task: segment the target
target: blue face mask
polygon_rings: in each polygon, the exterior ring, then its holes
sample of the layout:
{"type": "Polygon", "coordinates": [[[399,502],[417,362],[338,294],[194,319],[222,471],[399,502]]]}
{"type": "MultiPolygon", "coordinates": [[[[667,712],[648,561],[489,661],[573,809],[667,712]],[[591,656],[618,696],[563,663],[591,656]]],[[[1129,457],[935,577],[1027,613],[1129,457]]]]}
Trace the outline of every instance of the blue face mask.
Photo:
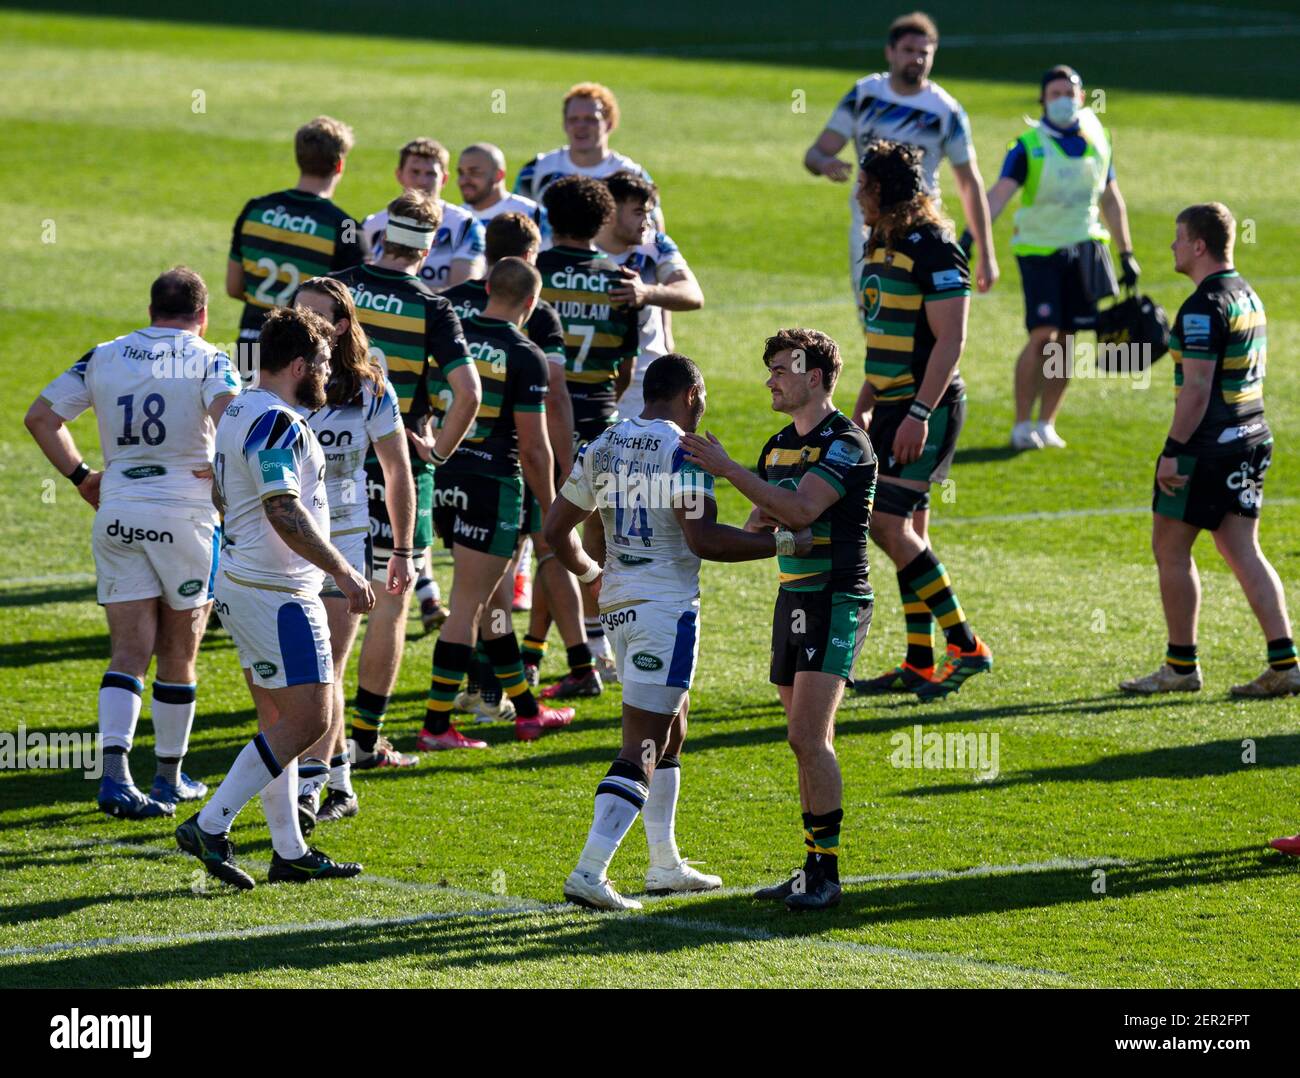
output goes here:
{"type": "Polygon", "coordinates": [[[1047,102],[1045,108],[1045,113],[1048,120],[1055,125],[1063,128],[1071,126],[1077,119],[1079,108],[1076,98],[1072,95],[1067,97],[1059,97],[1047,102]]]}

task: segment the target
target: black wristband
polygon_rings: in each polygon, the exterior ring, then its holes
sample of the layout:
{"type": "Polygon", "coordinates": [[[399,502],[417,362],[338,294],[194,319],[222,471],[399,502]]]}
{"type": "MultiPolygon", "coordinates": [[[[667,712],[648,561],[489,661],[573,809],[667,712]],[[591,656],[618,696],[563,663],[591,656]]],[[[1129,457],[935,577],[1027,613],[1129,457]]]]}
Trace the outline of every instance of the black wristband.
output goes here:
{"type": "Polygon", "coordinates": [[[450,456],[443,456],[439,454],[436,449],[431,449],[431,462],[435,467],[445,465],[450,458],[450,456]]]}
{"type": "Polygon", "coordinates": [[[91,469],[83,460],[76,467],[73,471],[66,476],[74,485],[79,487],[81,484],[90,473],[91,469]]]}
{"type": "Polygon", "coordinates": [[[404,558],[412,558],[414,553],[413,548],[394,548],[392,554],[397,557],[404,558]]]}
{"type": "Polygon", "coordinates": [[[911,402],[908,413],[911,417],[926,423],[934,410],[915,397],[911,402]]]}
{"type": "Polygon", "coordinates": [[[1161,455],[1167,457],[1175,458],[1186,453],[1187,448],[1187,444],[1183,442],[1179,442],[1168,436],[1161,454],[1161,455]]]}

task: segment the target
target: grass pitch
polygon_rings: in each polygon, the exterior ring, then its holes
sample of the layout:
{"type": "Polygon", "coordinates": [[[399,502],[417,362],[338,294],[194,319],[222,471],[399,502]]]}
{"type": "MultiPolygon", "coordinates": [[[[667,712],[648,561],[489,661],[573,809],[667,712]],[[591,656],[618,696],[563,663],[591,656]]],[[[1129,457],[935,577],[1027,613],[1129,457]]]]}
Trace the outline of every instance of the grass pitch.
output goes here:
{"type": "MultiPolygon", "coordinates": [[[[1158,364],[1150,387],[1079,379],[1059,423],[1069,451],[1014,457],[1004,449],[1023,310],[1006,219],[998,224],[1003,281],[973,302],[966,373],[970,413],[950,488],[936,501],[933,540],[997,666],[944,705],[850,700],[840,712],[838,747],[845,775],[844,904],[828,916],[799,918],[749,902],[747,889],[785,874],[802,858],[793,764],[765,663],[775,571],[769,563],[703,569],[703,647],[684,766],[680,845],[735,889],[709,898],[649,902],[643,916],[588,916],[556,905],[589,823],[592,790],[617,746],[618,691],[582,705],[572,730],[524,746],[489,727],[490,752],[426,757],[415,771],[359,776],[362,816],[321,829],[325,849],[367,864],[361,880],[235,895],[212,889],[172,847],[170,822],[123,824],[100,815],[80,774],[32,770],[0,772],[0,985],[258,985],[1300,985],[1286,949],[1300,887],[1296,865],[1265,849],[1267,838],[1299,829],[1296,703],[1233,704],[1225,689],[1262,669],[1264,645],[1244,600],[1207,541],[1202,540],[1204,694],[1180,701],[1122,699],[1114,683],[1160,662],[1164,639],[1148,538],[1150,473],[1172,410],[1169,363],[1158,364]],[[893,767],[896,737],[924,731],[998,735],[1000,776],[893,767]]],[[[745,460],[780,423],[762,387],[761,339],[781,324],[816,325],[839,338],[850,364],[838,400],[851,403],[861,356],[845,277],[846,190],[803,174],[799,158],[853,79],[879,65],[874,44],[805,49],[831,29],[792,29],[785,52],[746,33],[689,40],[689,21],[671,4],[670,57],[640,30],[610,34],[605,53],[566,54],[551,35],[540,48],[2,13],[0,204],[9,226],[0,240],[0,390],[7,414],[0,463],[0,729],[90,730],[109,641],[94,599],[88,509],[47,466],[19,424],[29,399],[90,346],[144,323],[148,281],[162,268],[184,260],[220,293],[230,226],[245,198],[292,183],[291,131],[321,111],[350,121],[359,140],[336,200],[364,215],[391,198],[394,147],[429,132],[452,148],[486,138],[505,148],[512,167],[560,143],[559,96],[574,80],[599,79],[617,90],[625,116],[614,146],[646,164],[662,187],[668,227],[703,283],[706,310],[675,319],[679,346],[700,361],[710,384],[708,426],[745,460]]],[[[1300,347],[1293,202],[1300,152],[1289,102],[1298,90],[1288,58],[1300,21],[1283,10],[1097,4],[1088,30],[1066,23],[1014,46],[993,42],[987,16],[936,9],[946,36],[935,75],[969,110],[987,183],[1033,102],[1036,73],[1059,58],[1073,61],[1105,98],[1146,289],[1172,312],[1189,290],[1167,256],[1174,212],[1191,201],[1220,198],[1251,228],[1237,263],[1265,300],[1270,321],[1269,416],[1278,444],[1262,531],[1265,548],[1289,586],[1300,568],[1300,504],[1294,497],[1300,378],[1286,360],[1300,347]],[[1161,92],[1162,71],[1190,92],[1161,92]]],[[[200,658],[200,707],[187,772],[215,784],[251,731],[253,715],[228,636],[210,635],[200,658]]],[[[872,674],[901,656],[903,632],[891,570],[876,556],[877,616],[858,671],[872,674]]],[[[432,641],[409,646],[388,731],[403,745],[419,726],[432,641]]],[[[235,827],[241,854],[263,870],[270,842],[255,804],[235,827]]],[[[639,825],[614,863],[613,878],[635,891],[647,864],[639,825]]],[[[233,339],[238,305],[214,294],[211,339],[233,339]]],[[[138,777],[153,765],[147,716],[133,753],[138,777]]],[[[72,426],[81,447],[97,460],[92,420],[72,426]]],[[[744,519],[739,497],[721,493],[723,519],[744,519]]]]}

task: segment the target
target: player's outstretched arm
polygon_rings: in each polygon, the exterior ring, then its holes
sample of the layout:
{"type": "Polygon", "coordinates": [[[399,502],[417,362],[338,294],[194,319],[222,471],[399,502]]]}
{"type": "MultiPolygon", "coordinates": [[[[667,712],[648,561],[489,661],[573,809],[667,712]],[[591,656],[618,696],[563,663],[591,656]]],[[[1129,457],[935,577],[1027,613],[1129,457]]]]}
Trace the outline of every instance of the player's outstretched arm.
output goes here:
{"type": "Polygon", "coordinates": [[[814,175],[825,176],[836,182],[846,182],[851,178],[853,170],[852,165],[839,159],[837,155],[847,142],[846,138],[837,132],[826,129],[821,132],[816,142],[805,153],[804,162],[805,168],[814,175]]]}
{"type": "Polygon", "coordinates": [[[761,559],[775,556],[786,542],[792,544],[789,552],[801,556],[811,551],[812,544],[811,530],[807,528],[781,536],[770,531],[756,532],[718,523],[716,502],[711,498],[702,496],[682,505],[674,506],[674,512],[691,551],[701,559],[722,562],[736,562],[761,559]]]}
{"type": "Polygon", "coordinates": [[[710,432],[706,438],[694,433],[686,433],[681,440],[687,458],[718,478],[726,479],[752,503],[769,517],[781,522],[794,531],[808,527],[842,496],[831,484],[810,473],[804,475],[797,489],[789,490],[770,484],[728,456],[720,441],[710,432]]]}
{"type": "Polygon", "coordinates": [[[320,531],[295,494],[285,493],[266,497],[262,504],[268,520],[276,532],[289,548],[318,568],[332,575],[340,589],[349,600],[349,612],[364,613],[374,606],[374,597],[368,581],[353,569],[341,552],[336,549],[320,531]]]}
{"type": "MultiPolygon", "coordinates": [[[[83,461],[74,441],[63,420],[43,398],[38,398],[30,407],[24,419],[25,426],[52,465],[65,477],[73,478],[83,461]]],[[[94,508],[98,508],[99,490],[102,472],[90,470],[77,484],[78,493],[94,508]]]]}

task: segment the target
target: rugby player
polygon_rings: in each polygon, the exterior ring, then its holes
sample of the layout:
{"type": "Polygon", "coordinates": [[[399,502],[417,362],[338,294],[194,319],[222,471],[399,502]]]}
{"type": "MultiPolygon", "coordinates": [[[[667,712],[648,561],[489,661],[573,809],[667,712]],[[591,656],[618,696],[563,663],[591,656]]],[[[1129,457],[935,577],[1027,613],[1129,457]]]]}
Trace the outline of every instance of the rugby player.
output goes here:
{"type": "Polygon", "coordinates": [[[318,741],[329,728],[334,677],[327,620],[320,595],[324,574],[330,574],[355,614],[371,609],[375,600],[367,580],[328,539],[329,511],[325,487],[325,458],[317,438],[296,409],[322,407],[330,368],[329,326],[302,308],[279,308],[266,316],[259,338],[258,384],[228,406],[217,428],[212,499],[224,515],[222,549],[215,589],[217,608],[232,638],[258,713],[259,732],[240,752],[205,808],[175,829],[178,846],[199,859],[209,874],[240,889],[252,889],[255,881],[236,863],[229,830],[240,810],[260,792],[274,850],[268,880],[273,883],[356,876],[361,864],[334,861],[304,842],[296,807],[298,755],[318,741]]]}
{"type": "MultiPolygon", "coordinates": [[[[1300,692],[1300,673],[1282,583],[1258,544],[1263,482],[1273,457],[1274,441],[1264,413],[1263,386],[1266,362],[1266,322],[1263,302],[1234,267],[1235,222],[1227,207],[1217,202],[1188,206],[1177,217],[1173,250],[1175,270],[1187,276],[1196,286],[1173,321],[1170,348],[1174,362],[1175,408],[1165,445],[1156,465],[1152,538],[1168,635],[1166,661],[1154,674],[1123,681],[1120,689],[1132,693],[1193,692],[1203,688],[1196,641],[1201,585],[1191,549],[1202,530],[1211,531],[1217,551],[1233,571],[1264,633],[1268,668],[1254,680],[1231,688],[1233,697],[1280,697],[1300,692]]],[[[1286,852],[1300,853],[1300,839],[1275,840],[1290,844],[1286,852]]]]}
{"type": "MultiPolygon", "coordinates": [[[[543,692],[544,697],[598,696],[604,688],[596,672],[583,625],[581,597],[576,581],[547,548],[542,535],[543,516],[539,505],[526,482],[524,487],[521,531],[528,537],[519,555],[519,568],[525,566],[529,541],[537,552],[540,592],[534,617],[546,619],[552,612],[566,648],[569,671],[563,679],[543,692]]],[[[573,442],[573,409],[566,381],[565,331],[552,305],[540,298],[524,326],[527,335],[546,355],[548,384],[545,405],[546,425],[554,459],[570,459],[573,442]]],[[[505,257],[516,257],[534,265],[540,248],[540,233],[535,223],[522,214],[511,212],[496,216],[487,226],[486,233],[489,268],[505,257]]],[[[444,293],[462,320],[484,309],[488,300],[485,280],[471,280],[444,293]]],[[[491,718],[493,709],[479,710],[484,700],[474,695],[475,677],[471,671],[470,692],[456,706],[491,718]]],[[[525,676],[531,686],[537,684],[537,664],[525,661],[525,676]]],[[[530,658],[545,647],[545,627],[540,641],[529,640],[530,658]]],[[[482,683],[490,686],[491,678],[483,677],[482,683]]],[[[517,586],[509,598],[513,601],[518,592],[517,586]]]]}
{"type": "Polygon", "coordinates": [[[295,153],[300,173],[296,186],[248,201],[235,222],[226,277],[226,294],[245,303],[239,330],[239,342],[255,343],[265,314],[275,307],[287,305],[302,280],[360,264],[363,260],[362,236],[356,220],[331,201],[343,173],[347,156],[354,144],[351,127],[329,116],[319,116],[295,132],[295,153]]]}
{"type": "MultiPolygon", "coordinates": [[[[573,403],[575,451],[594,439],[616,420],[617,400],[629,384],[639,347],[638,313],[610,294],[630,276],[594,247],[594,238],[615,213],[615,202],[607,186],[598,180],[576,175],[557,179],[546,191],[544,201],[553,229],[553,247],[539,254],[536,265],[542,277],[542,297],[554,306],[564,327],[566,348],[566,379],[573,403]]],[[[594,597],[585,589],[583,598],[587,639],[603,682],[618,679],[594,597]]],[[[583,533],[591,551],[600,550],[601,517],[593,515],[583,533]]],[[[549,621],[544,612],[534,611],[546,620],[533,619],[529,631],[530,639],[545,641],[549,621]]],[[[572,461],[572,451],[559,460],[566,471],[572,461]]]]}
{"type": "Polygon", "coordinates": [[[907,653],[902,663],[882,675],[855,683],[859,693],[913,692],[922,700],[940,698],[958,690],[970,676],[992,669],[992,652],[973,632],[945,570],[929,544],[925,522],[912,520],[918,508],[928,505],[929,487],[946,479],[965,418],[966,394],[957,366],[965,343],[970,290],[966,257],[925,186],[920,153],[913,147],[881,140],[868,144],[859,171],[858,198],[871,232],[863,267],[861,308],[867,339],[865,376],[855,409],[880,456],[880,477],[871,536],[895,565],[907,631],[907,653]],[[933,621],[944,630],[948,656],[937,673],[934,666],[933,621]]]}
{"type": "Polygon", "coordinates": [[[639,311],[639,351],[629,385],[617,403],[619,418],[639,417],[644,403],[641,388],[644,372],[653,360],[674,350],[670,312],[697,310],[704,305],[703,291],[673,239],[653,227],[653,212],[658,193],[654,184],[630,172],[618,172],[605,181],[615,200],[616,211],[595,238],[596,247],[625,269],[625,280],[611,289],[611,298],[639,311]]]}
{"type": "MultiPolygon", "coordinates": [[[[618,103],[612,91],[601,83],[585,82],[576,84],[566,92],[562,105],[563,125],[568,141],[565,146],[537,155],[520,170],[513,191],[545,205],[545,192],[556,181],[564,176],[580,175],[602,180],[619,171],[629,171],[651,182],[650,174],[637,162],[609,148],[609,139],[618,126],[620,114],[618,103]]],[[[657,227],[663,228],[662,210],[655,205],[657,227]]]]}
{"type": "Polygon", "coordinates": [[[553,459],[544,420],[548,359],[520,330],[532,313],[541,284],[536,270],[520,258],[503,258],[495,265],[487,281],[488,303],[481,314],[471,314],[462,325],[483,386],[483,400],[475,427],[448,462],[440,463],[435,478],[435,525],[454,562],[451,611],[435,643],[426,717],[416,745],[427,750],[485,748],[487,743],[465,737],[451,723],[450,712],[471,663],[477,637],[515,713],[515,736],[521,740],[535,740],[544,729],[569,724],[574,710],[539,708],[523,675],[518,643],[508,618],[483,620],[482,613],[508,572],[518,546],[522,507],[522,472],[544,512],[553,500],[553,459]]]}
{"type": "MultiPolygon", "coordinates": [[[[484,248],[483,227],[470,210],[442,200],[441,193],[449,177],[449,153],[443,145],[432,138],[416,138],[406,143],[400,150],[395,176],[400,188],[428,193],[440,210],[439,225],[424,262],[419,268],[418,275],[433,291],[442,291],[481,273],[484,248]]],[[[378,262],[383,256],[389,207],[367,216],[362,225],[362,235],[371,262],[378,262]]]]}
{"type": "Polygon", "coordinates": [[[721,878],[699,872],[682,858],[676,846],[675,821],[691,685],[699,651],[700,559],[731,562],[811,552],[813,540],[809,530],[756,534],[717,523],[712,478],[685,458],[683,433],[696,430],[706,407],[706,389],[698,366],[676,352],[658,358],[645,373],[643,414],[612,425],[582,450],[545,523],[545,537],[567,569],[599,589],[601,615],[614,641],[623,689],[622,750],[596,789],[593,823],[579,860],[562,889],[567,902],[596,909],[638,909],[641,904],[620,894],[606,875],[612,858],[639,814],[643,814],[651,861],[644,886],[651,893],[708,891],[721,887],[721,878]],[[595,510],[605,519],[606,549],[593,561],[574,532],[595,510]]]}
{"type": "Polygon", "coordinates": [[[549,228],[544,210],[539,203],[523,195],[509,192],[505,184],[506,160],[503,152],[496,145],[488,143],[475,143],[465,148],[458,159],[457,182],[465,206],[485,228],[497,217],[505,213],[519,213],[529,218],[536,224],[545,243],[549,243],[549,228]]]}
{"type": "Polygon", "coordinates": [[[96,346],[46,387],[28,411],[24,423],[51,464],[74,484],[83,500],[96,509],[91,543],[97,571],[97,597],[107,617],[112,655],[98,695],[98,729],[104,769],[98,794],[98,807],[111,816],[133,819],[172,815],[176,802],[200,799],[208,789],[181,771],[195,712],[197,653],[209,613],[217,553],[218,517],[211,501],[211,456],[216,421],[240,388],[228,357],[201,338],[207,327],[208,291],[200,275],[181,266],[160,275],[151,286],[148,327],[96,346]],[[136,787],[127,762],[142,704],[143,681],[154,656],[158,661],[151,695],[157,771],[148,796],[136,787]],[[104,468],[100,472],[87,466],[65,424],[89,409],[96,413],[104,468]]]}
{"type": "MultiPolygon", "coordinates": [[[[321,277],[301,285],[293,304],[319,315],[331,328],[331,372],[324,405],[315,409],[299,408],[321,444],[326,463],[325,481],[330,521],[330,541],[344,554],[352,568],[370,580],[372,576],[372,540],[366,492],[365,461],[369,450],[376,455],[383,473],[387,512],[397,549],[410,550],[414,518],[414,488],[405,435],[396,395],[369,350],[348,286],[335,278],[321,277]]],[[[327,578],[321,593],[327,617],[335,677],[330,727],[319,743],[308,750],[299,767],[300,818],[308,825],[357,815],[360,805],[351,783],[349,752],[345,737],[345,681],[348,659],[362,616],[352,610],[336,582],[327,578]],[[327,793],[318,807],[316,796],[323,783],[327,793]]],[[[404,596],[413,585],[413,566],[410,558],[390,557],[384,591],[388,595],[404,596]]]]}
{"type": "MultiPolygon", "coordinates": [[[[387,584],[390,558],[415,558],[417,574],[432,538],[433,473],[435,465],[447,462],[474,421],[483,392],[459,322],[449,302],[429,288],[417,275],[426,260],[440,221],[438,204],[425,192],[407,191],[389,204],[383,255],[376,263],[358,266],[337,276],[350,289],[372,358],[377,359],[398,399],[412,456],[416,498],[413,547],[403,549],[388,518],[383,473],[376,456],[367,458],[366,471],[374,562],[372,581],[387,584]],[[444,401],[441,429],[430,434],[427,428],[432,415],[430,396],[435,384],[444,401]]],[[[359,656],[358,688],[352,713],[350,755],[354,769],[413,765],[417,758],[398,752],[380,733],[404,646],[405,594],[378,593],[359,656]]]]}
{"type": "MultiPolygon", "coordinates": [[[[923,174],[927,193],[939,201],[938,168],[945,156],[951,165],[968,227],[979,247],[977,281],[980,292],[988,291],[998,279],[998,269],[992,241],[991,219],[983,182],[977,166],[969,122],[959,102],[929,78],[938,45],[938,31],[931,17],[920,11],[897,17],[889,27],[885,52],[889,72],[873,74],[860,79],[840,102],[815,143],[805,152],[804,165],[812,173],[842,184],[852,178],[853,167],[836,156],[851,141],[859,159],[872,139],[885,139],[916,146],[924,153],[923,174]]],[[[858,303],[866,225],[856,198],[850,198],[852,216],[849,237],[851,287],[858,303]]]]}
{"type": "Polygon", "coordinates": [[[783,328],[765,342],[764,356],[773,410],[786,413],[793,421],[765,443],[755,473],[730,459],[716,437],[687,434],[682,441],[688,458],[714,476],[727,479],[755,506],[745,527],[766,539],[775,527],[779,554],[780,587],[773,617],[770,679],[777,687],[788,724],[788,739],[796,758],[805,843],[805,863],[790,879],[755,892],[755,899],[781,901],[791,910],[820,910],[840,903],[838,850],[843,814],[842,779],[833,744],[835,715],[872,620],[873,597],[868,578],[868,537],[878,466],[867,434],[833,405],[832,394],[843,364],[835,341],[816,330],[783,328]],[[811,529],[811,545],[792,550],[786,537],[795,529],[811,529]]]}

